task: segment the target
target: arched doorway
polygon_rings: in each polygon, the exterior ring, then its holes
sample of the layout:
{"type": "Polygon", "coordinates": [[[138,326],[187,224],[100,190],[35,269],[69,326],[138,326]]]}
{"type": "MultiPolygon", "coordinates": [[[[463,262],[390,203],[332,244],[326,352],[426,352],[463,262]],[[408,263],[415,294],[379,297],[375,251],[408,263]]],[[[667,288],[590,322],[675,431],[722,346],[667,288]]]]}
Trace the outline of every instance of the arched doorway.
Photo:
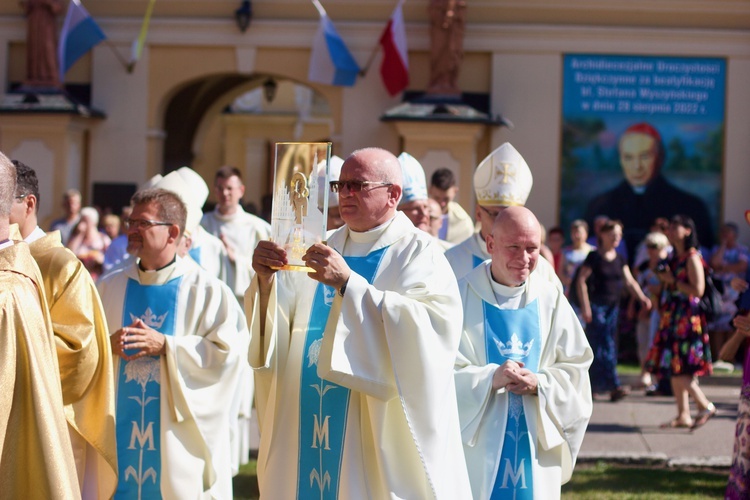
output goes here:
{"type": "Polygon", "coordinates": [[[332,134],[333,124],[330,107],[325,97],[307,85],[277,75],[261,74],[248,75],[220,74],[207,76],[186,84],[173,95],[165,108],[162,171],[166,173],[186,165],[197,171],[211,185],[215,171],[222,165],[229,164],[238,168],[243,173],[246,186],[245,203],[259,211],[264,197],[269,194],[272,180],[273,143],[284,141],[328,141],[332,134]]]}

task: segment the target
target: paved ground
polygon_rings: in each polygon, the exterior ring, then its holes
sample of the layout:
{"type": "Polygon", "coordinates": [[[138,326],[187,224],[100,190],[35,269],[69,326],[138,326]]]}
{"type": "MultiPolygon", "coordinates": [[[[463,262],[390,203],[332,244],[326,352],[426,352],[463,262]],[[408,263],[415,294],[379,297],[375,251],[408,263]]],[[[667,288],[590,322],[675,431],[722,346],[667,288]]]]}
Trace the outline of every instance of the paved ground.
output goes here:
{"type": "MultiPolygon", "coordinates": [[[[713,377],[702,380],[701,386],[709,399],[716,405],[718,412],[705,426],[692,432],[686,429],[660,429],[659,425],[672,419],[677,414],[673,397],[646,397],[643,390],[633,390],[630,396],[616,403],[611,403],[606,399],[595,400],[592,418],[577,462],[582,463],[602,460],[623,463],[666,465],[677,467],[730,467],[736,416],[741,380],[737,378],[713,377]]],[[[257,450],[258,442],[257,427],[253,425],[251,444],[253,450],[257,450]]],[[[636,377],[621,377],[624,384],[636,384],[636,377]]],[[[690,402],[694,415],[696,409],[690,402]]]]}
{"type": "MultiPolygon", "coordinates": [[[[741,380],[737,378],[731,379],[714,377],[703,380],[701,386],[707,396],[717,407],[717,415],[704,426],[692,432],[686,429],[660,429],[659,425],[672,419],[676,414],[676,406],[672,397],[646,397],[643,390],[635,390],[626,398],[616,403],[612,403],[605,399],[595,401],[593,415],[579,457],[579,463],[601,460],[627,463],[654,464],[665,464],[677,467],[686,466],[728,467],[731,461],[737,406],[741,380]]],[[[692,414],[697,413],[691,401],[692,414]]]]}

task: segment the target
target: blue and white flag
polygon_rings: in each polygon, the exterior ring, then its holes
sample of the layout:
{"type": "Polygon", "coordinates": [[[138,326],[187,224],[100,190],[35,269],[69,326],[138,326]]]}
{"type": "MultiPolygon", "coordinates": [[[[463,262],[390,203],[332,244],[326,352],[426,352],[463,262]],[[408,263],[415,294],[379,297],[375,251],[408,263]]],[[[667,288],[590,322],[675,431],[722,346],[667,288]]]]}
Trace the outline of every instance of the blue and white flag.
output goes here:
{"type": "Polygon", "coordinates": [[[77,60],[99,43],[107,38],[100,28],[82,5],[79,0],[70,0],[62,29],[58,46],[58,56],[59,76],[61,83],[67,71],[77,60]]]}
{"type": "Polygon", "coordinates": [[[360,69],[326,12],[318,0],[312,0],[320,15],[320,23],[313,42],[308,77],[310,81],[329,85],[348,86],[353,86],[359,73],[360,69]]]}

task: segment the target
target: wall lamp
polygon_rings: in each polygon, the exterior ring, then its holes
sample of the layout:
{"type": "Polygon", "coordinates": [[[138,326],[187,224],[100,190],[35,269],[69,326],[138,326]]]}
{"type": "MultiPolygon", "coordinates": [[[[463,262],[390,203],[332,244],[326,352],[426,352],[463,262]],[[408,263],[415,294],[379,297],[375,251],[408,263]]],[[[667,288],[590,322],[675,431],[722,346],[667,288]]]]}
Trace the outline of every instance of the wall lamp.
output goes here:
{"type": "Polygon", "coordinates": [[[263,89],[263,93],[265,98],[268,103],[270,103],[274,100],[276,93],[278,85],[274,79],[270,77],[264,81],[262,85],[263,89]]]}
{"type": "Polygon", "coordinates": [[[250,0],[243,0],[240,7],[234,11],[234,16],[235,20],[238,27],[243,34],[246,31],[250,24],[253,16],[252,10],[252,6],[250,0]]]}

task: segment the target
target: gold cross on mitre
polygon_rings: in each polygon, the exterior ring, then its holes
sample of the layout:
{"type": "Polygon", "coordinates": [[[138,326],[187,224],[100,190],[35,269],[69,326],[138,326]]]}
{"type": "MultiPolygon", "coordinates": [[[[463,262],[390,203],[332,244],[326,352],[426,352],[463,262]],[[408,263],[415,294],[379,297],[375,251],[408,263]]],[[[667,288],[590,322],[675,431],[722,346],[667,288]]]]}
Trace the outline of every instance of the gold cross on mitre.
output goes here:
{"type": "Polygon", "coordinates": [[[508,184],[512,178],[515,182],[516,176],[516,169],[514,168],[512,163],[500,162],[500,164],[494,166],[494,177],[499,179],[501,184],[508,184]]]}

